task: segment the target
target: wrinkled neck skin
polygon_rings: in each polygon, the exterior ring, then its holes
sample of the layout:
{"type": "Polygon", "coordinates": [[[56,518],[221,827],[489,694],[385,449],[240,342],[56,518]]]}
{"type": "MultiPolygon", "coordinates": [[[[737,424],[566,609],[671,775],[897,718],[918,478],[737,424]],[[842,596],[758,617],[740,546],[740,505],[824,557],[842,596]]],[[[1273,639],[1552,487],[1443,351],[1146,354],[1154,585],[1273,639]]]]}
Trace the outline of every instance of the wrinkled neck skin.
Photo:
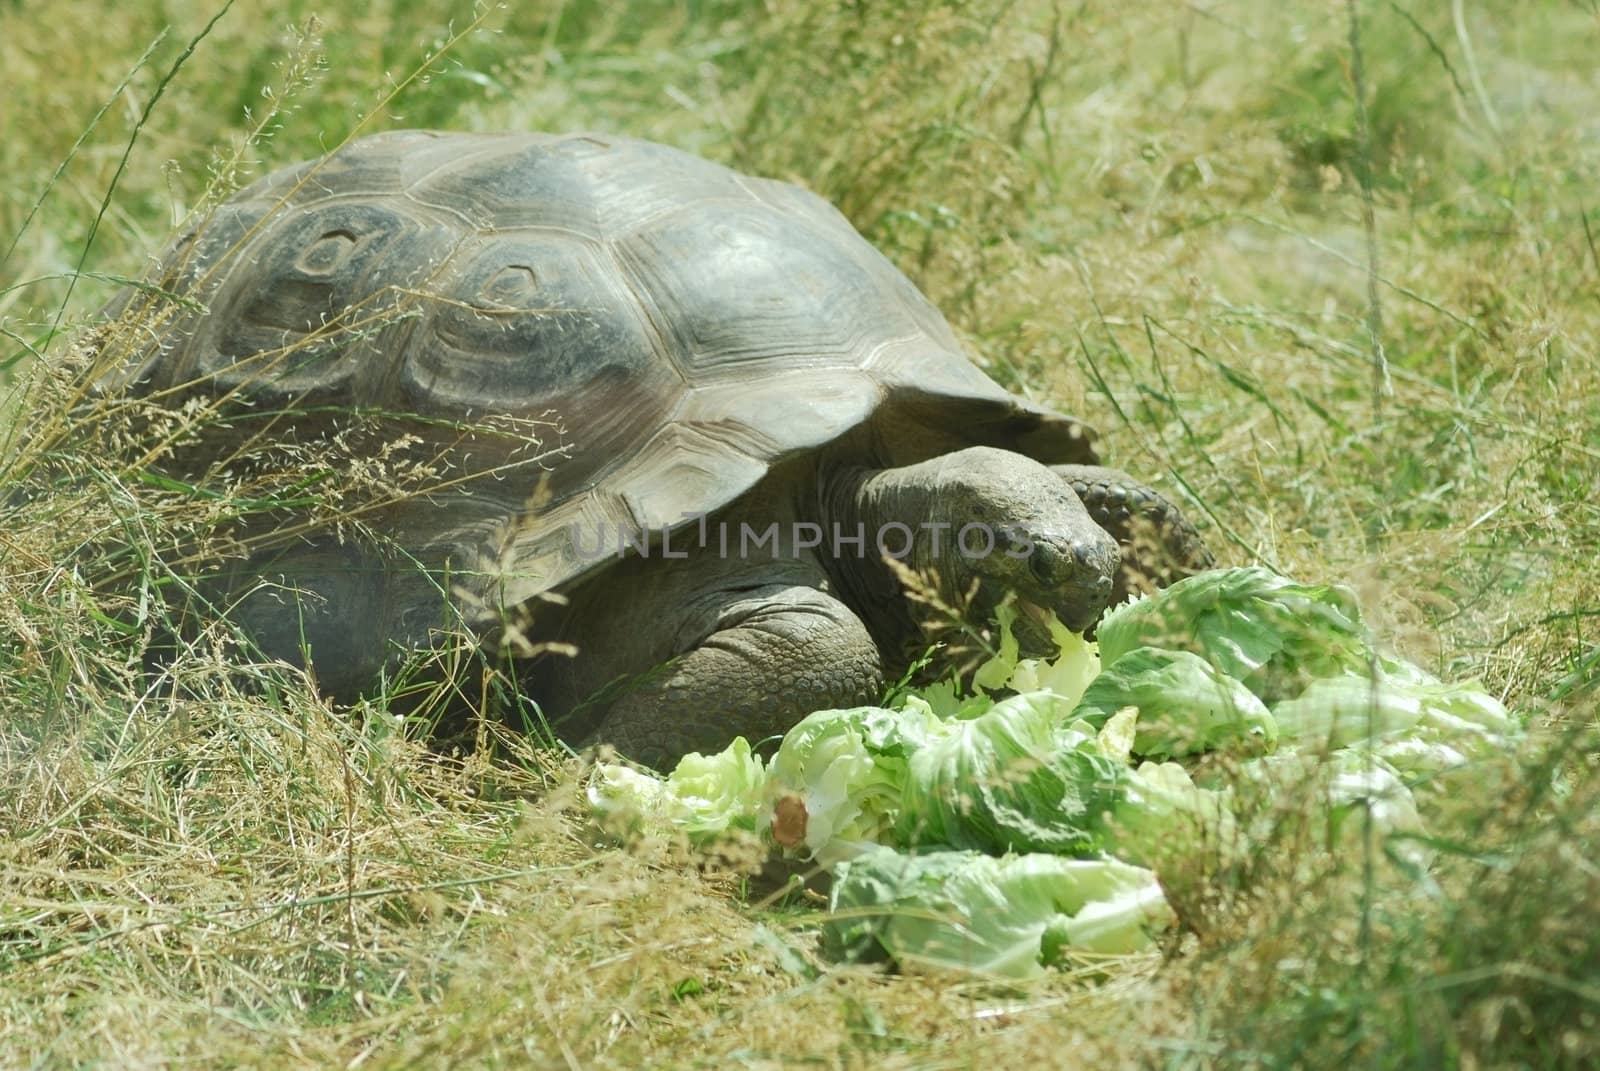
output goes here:
{"type": "Polygon", "coordinates": [[[946,521],[935,513],[938,504],[928,492],[872,478],[884,471],[844,463],[822,473],[817,484],[819,520],[825,531],[842,533],[838,554],[830,546],[820,547],[820,563],[844,601],[857,611],[887,657],[894,662],[914,654],[908,649],[921,635],[921,629],[898,573],[883,560],[887,549],[901,565],[922,576],[938,574],[940,596],[956,605],[972,580],[959,557],[948,552],[955,535],[946,521]]]}

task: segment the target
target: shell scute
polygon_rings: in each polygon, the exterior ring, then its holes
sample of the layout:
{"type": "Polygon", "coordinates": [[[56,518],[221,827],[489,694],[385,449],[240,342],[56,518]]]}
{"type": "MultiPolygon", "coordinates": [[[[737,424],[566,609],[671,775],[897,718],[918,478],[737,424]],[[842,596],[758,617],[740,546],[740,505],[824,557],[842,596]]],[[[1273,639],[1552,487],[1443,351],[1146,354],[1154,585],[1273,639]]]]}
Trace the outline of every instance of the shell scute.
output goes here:
{"type": "Polygon", "coordinates": [[[487,411],[535,412],[554,407],[572,411],[572,423],[586,423],[592,411],[599,420],[610,404],[585,401],[598,385],[634,383],[633,395],[657,395],[659,405],[622,414],[631,421],[659,420],[681,382],[659,353],[657,343],[635,296],[622,284],[604,249],[574,236],[526,230],[468,240],[434,280],[420,336],[400,358],[402,387],[407,401],[435,412],[487,411]]]}
{"type": "Polygon", "coordinates": [[[441,236],[381,200],[332,202],[287,210],[268,222],[232,259],[219,262],[224,275],[208,317],[192,339],[193,372],[229,389],[247,386],[278,402],[309,395],[353,400],[350,379],[385,361],[385,354],[404,345],[406,296],[374,270],[393,262],[404,246],[433,245],[441,236]]]}
{"type": "Polygon", "coordinates": [[[748,204],[692,204],[660,217],[634,233],[615,240],[618,257],[653,300],[663,331],[674,341],[670,352],[693,382],[712,376],[736,376],[747,383],[772,370],[858,368],[877,344],[918,333],[915,325],[898,306],[883,303],[874,275],[847,249],[752,199],[748,204]]]}

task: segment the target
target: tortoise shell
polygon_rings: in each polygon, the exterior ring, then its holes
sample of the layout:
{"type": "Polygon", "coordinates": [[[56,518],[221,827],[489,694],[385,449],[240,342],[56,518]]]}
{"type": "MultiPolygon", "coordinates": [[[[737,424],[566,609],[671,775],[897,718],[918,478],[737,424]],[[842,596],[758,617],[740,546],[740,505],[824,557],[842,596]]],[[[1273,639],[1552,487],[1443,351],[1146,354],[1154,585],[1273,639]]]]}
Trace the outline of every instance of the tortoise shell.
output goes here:
{"type": "MultiPolygon", "coordinates": [[[[452,571],[447,588],[480,628],[501,611],[605,566],[573,552],[569,531],[662,531],[729,505],[778,466],[873,425],[880,464],[906,464],[974,444],[1006,445],[1046,462],[1093,462],[1090,432],[1080,423],[1006,393],[970,363],[940,313],[827,202],[792,184],[748,176],[663,145],[610,135],[478,134],[402,131],[361,138],[327,156],[276,172],[250,186],[177,242],[164,259],[161,286],[190,300],[104,382],[145,394],[200,393],[275,414],[275,435],[326,425],[341,411],[383,412],[423,425],[456,426],[491,416],[557,421],[561,448],[531,456],[488,436],[476,445],[478,462],[491,474],[389,512],[384,523],[414,565],[452,571]]],[[[322,591],[327,629],[372,635],[377,648],[418,646],[436,626],[439,584],[418,585],[352,551],[302,539],[270,567],[291,582],[322,591]]]]}

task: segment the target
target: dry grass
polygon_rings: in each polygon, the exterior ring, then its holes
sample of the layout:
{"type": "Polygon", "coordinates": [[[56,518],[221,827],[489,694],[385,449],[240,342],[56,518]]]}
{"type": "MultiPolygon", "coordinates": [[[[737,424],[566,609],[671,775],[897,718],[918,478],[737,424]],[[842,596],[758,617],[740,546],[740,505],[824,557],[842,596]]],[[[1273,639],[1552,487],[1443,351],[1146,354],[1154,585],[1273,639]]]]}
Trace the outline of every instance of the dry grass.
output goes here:
{"type": "Polygon", "coordinates": [[[1334,5],[1107,3],[579,3],[486,10],[395,0],[309,24],[298,4],[231,9],[185,53],[215,10],[178,0],[162,5],[13,5],[0,14],[0,241],[18,241],[0,269],[0,335],[9,397],[0,468],[0,1058],[4,1066],[967,1066],[1583,1067],[1600,1060],[1600,797],[1595,717],[1600,541],[1600,205],[1596,204],[1599,15],[1590,4],[1396,5],[1334,5]],[[1098,423],[1109,456],[1186,501],[1225,561],[1264,560],[1302,579],[1348,581],[1393,644],[1442,675],[1481,677],[1539,728],[1530,754],[1424,792],[1440,857],[1431,894],[1370,883],[1360,864],[1284,849],[1237,881],[1180,881],[1187,932],[1162,958],[1100,966],[1021,990],[837,967],[816,958],[806,900],[772,901],[750,858],[697,867],[670,846],[608,847],[582,821],[571,765],[512,736],[467,755],[431,747],[381,703],[337,712],[285,669],[252,665],[224,627],[172,619],[197,540],[223,551],[241,506],[148,481],[118,443],[150,422],[81,408],[82,325],[187,214],[270,167],[311,155],[355,128],[605,129],[656,137],[829,195],[940,304],[996,379],[1098,423]],[[162,674],[148,672],[146,646],[169,629],[188,638],[162,674]]]}

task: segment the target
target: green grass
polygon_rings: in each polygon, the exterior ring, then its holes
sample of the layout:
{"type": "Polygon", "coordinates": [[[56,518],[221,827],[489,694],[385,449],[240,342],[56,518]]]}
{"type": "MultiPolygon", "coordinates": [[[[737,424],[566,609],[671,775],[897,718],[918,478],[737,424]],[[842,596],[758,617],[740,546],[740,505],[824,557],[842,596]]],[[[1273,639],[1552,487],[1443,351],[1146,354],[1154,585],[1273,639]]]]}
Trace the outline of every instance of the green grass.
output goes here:
{"type": "Polygon", "coordinates": [[[1346,6],[1235,0],[1211,4],[1002,2],[525,4],[505,9],[393,0],[347,16],[284,1],[216,9],[183,1],[113,6],[0,4],[0,249],[0,354],[7,393],[0,484],[0,1058],[4,1066],[764,1066],[1583,1067],[1600,1060],[1600,782],[1595,720],[1600,543],[1600,127],[1600,11],[1585,3],[1361,4],[1354,42],[1346,6]],[[379,705],[338,713],[282,669],[246,669],[222,628],[200,629],[169,671],[177,690],[152,690],[143,652],[188,573],[181,549],[221,530],[238,504],[201,507],[182,489],[144,483],[119,449],[145,428],[83,417],[78,382],[97,310],[189,214],[254,177],[362,132],[399,127],[611,130],[668,141],[744,169],[799,181],[833,200],[937,302],[992,376],[1100,426],[1105,455],[1184,501],[1225,562],[1264,561],[1304,581],[1350,583],[1389,642],[1443,676],[1481,678],[1536,727],[1529,752],[1430,795],[1439,859],[1431,896],[1369,885],[1359,861],[1284,850],[1239,884],[1201,884],[1183,905],[1186,930],[1160,957],[1091,967],[1024,990],[826,965],[813,953],[813,905],[773,902],[746,857],[698,864],[671,846],[608,847],[584,824],[571,765],[513,735],[466,754],[431,747],[379,705]]]}

